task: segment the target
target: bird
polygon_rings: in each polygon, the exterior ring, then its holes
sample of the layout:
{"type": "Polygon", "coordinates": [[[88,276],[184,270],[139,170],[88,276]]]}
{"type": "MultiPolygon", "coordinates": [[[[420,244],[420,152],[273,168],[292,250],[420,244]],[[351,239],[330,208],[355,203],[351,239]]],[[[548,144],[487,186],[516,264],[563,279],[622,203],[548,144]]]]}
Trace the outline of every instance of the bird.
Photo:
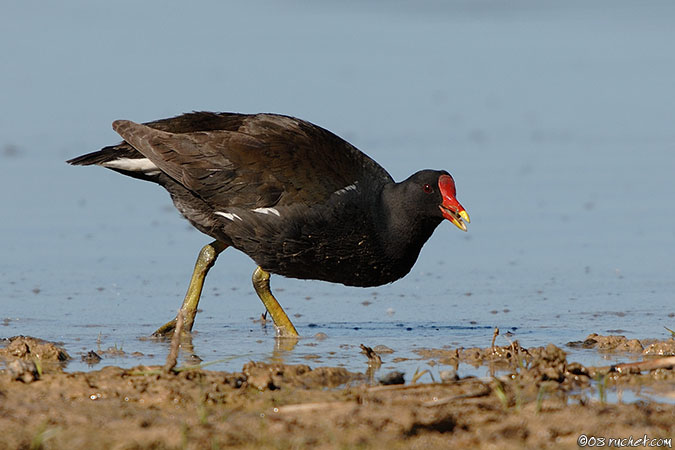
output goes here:
{"type": "Polygon", "coordinates": [[[153,336],[167,336],[174,331],[180,317],[184,332],[192,331],[205,278],[221,252],[230,246],[248,255],[256,265],[252,278],[254,288],[270,315],[281,338],[298,336],[297,330],[270,290],[270,274],[300,279],[314,279],[351,286],[372,287],[394,282],[410,272],[424,245],[444,219],[466,232],[469,215],[456,198],[454,178],[445,170],[421,170],[397,183],[384,168],[360,150],[335,134],[310,122],[286,115],[267,113],[252,114],[196,111],[173,117],[140,124],[127,120],[115,120],[112,126],[124,141],[66,161],[75,166],[101,166],[130,177],[155,183],[167,190],[176,208],[194,227],[215,240],[201,249],[182,305],[176,317],[157,329],[153,336]]]}

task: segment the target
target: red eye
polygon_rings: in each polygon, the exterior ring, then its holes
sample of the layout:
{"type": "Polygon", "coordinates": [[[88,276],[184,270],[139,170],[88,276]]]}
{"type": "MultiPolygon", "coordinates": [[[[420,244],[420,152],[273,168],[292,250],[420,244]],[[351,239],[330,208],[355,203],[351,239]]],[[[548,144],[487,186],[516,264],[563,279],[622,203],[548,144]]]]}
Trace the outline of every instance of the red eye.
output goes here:
{"type": "Polygon", "coordinates": [[[424,184],[423,187],[423,191],[428,194],[432,193],[433,190],[429,184],[424,184]]]}

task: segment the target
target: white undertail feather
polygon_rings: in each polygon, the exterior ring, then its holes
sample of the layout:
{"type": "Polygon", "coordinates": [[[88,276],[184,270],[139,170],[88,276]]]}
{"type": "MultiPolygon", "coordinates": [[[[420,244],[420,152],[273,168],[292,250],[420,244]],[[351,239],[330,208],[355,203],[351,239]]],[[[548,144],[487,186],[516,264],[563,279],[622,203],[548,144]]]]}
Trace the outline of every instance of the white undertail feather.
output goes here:
{"type": "Polygon", "coordinates": [[[122,170],[134,172],[142,172],[147,175],[155,175],[160,173],[160,171],[155,164],[151,162],[148,158],[120,158],[115,160],[102,163],[101,165],[106,168],[122,170]]]}

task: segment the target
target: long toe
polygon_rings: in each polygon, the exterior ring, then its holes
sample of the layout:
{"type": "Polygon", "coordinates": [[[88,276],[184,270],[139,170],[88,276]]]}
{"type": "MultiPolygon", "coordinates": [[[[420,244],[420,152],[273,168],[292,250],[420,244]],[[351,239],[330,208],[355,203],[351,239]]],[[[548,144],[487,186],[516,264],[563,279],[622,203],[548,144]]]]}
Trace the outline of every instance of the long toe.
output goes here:
{"type": "Polygon", "coordinates": [[[152,337],[157,338],[170,338],[175,329],[176,325],[176,319],[173,319],[157,329],[156,331],[152,333],[152,337]]]}

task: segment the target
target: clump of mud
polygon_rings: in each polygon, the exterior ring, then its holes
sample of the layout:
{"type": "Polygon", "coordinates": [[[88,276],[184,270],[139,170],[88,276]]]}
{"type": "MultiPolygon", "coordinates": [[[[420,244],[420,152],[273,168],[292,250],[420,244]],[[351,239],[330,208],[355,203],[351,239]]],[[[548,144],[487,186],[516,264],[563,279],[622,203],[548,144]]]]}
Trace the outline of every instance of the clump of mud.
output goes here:
{"type": "Polygon", "coordinates": [[[307,365],[270,364],[258,362],[248,362],[242,369],[245,381],[249,385],[261,390],[270,389],[270,390],[279,389],[284,385],[306,388],[321,387],[335,387],[356,381],[363,381],[366,376],[350,372],[344,368],[334,367],[319,367],[313,370],[307,365]]]}
{"type": "Polygon", "coordinates": [[[484,365],[490,367],[494,373],[505,373],[506,375],[494,378],[500,385],[499,389],[530,398],[540,396],[543,391],[560,393],[581,392],[585,390],[598,391],[625,386],[648,386],[660,395],[669,391],[675,391],[675,345],[675,339],[657,340],[646,340],[628,339],[623,336],[604,336],[593,333],[583,341],[568,343],[571,347],[593,348],[603,352],[625,353],[629,357],[641,356],[644,360],[599,367],[586,367],[576,362],[568,362],[566,352],[552,344],[545,347],[524,348],[516,340],[505,346],[491,346],[486,348],[420,349],[415,352],[425,359],[429,359],[429,365],[439,364],[450,365],[456,371],[460,363],[469,364],[476,367],[484,365]]]}
{"type": "Polygon", "coordinates": [[[567,345],[571,347],[596,349],[600,351],[609,352],[615,352],[638,353],[647,356],[675,356],[675,339],[660,340],[650,339],[645,340],[629,339],[621,335],[613,335],[603,336],[592,332],[584,341],[569,342],[567,345]]]}
{"type": "Polygon", "coordinates": [[[414,351],[424,359],[431,359],[436,363],[453,366],[456,370],[460,363],[465,363],[476,367],[487,365],[499,371],[511,371],[530,381],[538,382],[553,381],[566,384],[565,388],[570,389],[579,383],[586,383],[589,377],[588,372],[583,366],[577,363],[568,363],[566,359],[566,352],[552,344],[545,347],[535,347],[528,349],[521,346],[518,341],[513,341],[510,345],[502,346],[493,346],[485,348],[427,349],[421,349],[414,351]]]}
{"type": "Polygon", "coordinates": [[[55,362],[63,362],[69,360],[70,356],[62,347],[55,343],[32,337],[22,336],[15,336],[4,340],[8,343],[5,348],[0,348],[0,358],[17,358],[27,360],[36,358],[42,361],[55,362]]]}
{"type": "Polygon", "coordinates": [[[5,348],[0,348],[0,360],[6,360],[7,372],[12,379],[26,383],[30,383],[39,379],[43,373],[63,371],[64,363],[70,359],[69,355],[62,347],[55,343],[32,337],[22,336],[15,336],[4,340],[6,344],[5,348]]]}

